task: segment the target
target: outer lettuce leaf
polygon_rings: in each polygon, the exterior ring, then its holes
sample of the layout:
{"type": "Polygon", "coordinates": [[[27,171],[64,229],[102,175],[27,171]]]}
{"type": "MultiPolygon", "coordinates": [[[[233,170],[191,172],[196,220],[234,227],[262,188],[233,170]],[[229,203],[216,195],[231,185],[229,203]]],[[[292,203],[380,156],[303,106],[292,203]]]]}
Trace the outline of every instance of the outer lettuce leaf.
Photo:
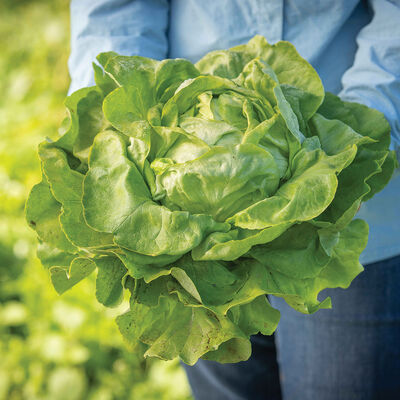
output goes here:
{"type": "Polygon", "coordinates": [[[78,257],[73,259],[68,269],[64,267],[55,266],[51,268],[50,267],[51,279],[54,287],[57,292],[61,294],[73,287],[83,279],[90,275],[94,271],[95,267],[94,263],[91,259],[83,257],[78,257]]]}
{"type": "MultiPolygon", "coordinates": [[[[311,251],[315,244],[311,241],[307,248],[296,248],[302,242],[302,238],[298,236],[291,249],[275,248],[273,242],[263,248],[256,248],[251,254],[256,261],[250,263],[251,268],[258,269],[262,264],[269,272],[269,280],[266,289],[267,293],[283,297],[290,306],[303,313],[312,313],[321,308],[327,308],[331,307],[330,298],[326,298],[321,303],[318,299],[319,292],[325,288],[348,287],[353,279],[362,271],[362,267],[358,260],[361,253],[367,244],[368,234],[368,226],[363,220],[353,220],[339,234],[337,244],[333,245],[336,240],[328,240],[331,244],[330,257],[326,257],[327,253],[323,254],[317,244],[316,251],[311,251]],[[317,267],[312,274],[309,269],[311,257],[317,260],[314,268],[317,267]],[[285,259],[284,263],[275,262],[281,257],[285,259]],[[297,267],[295,273],[292,268],[297,267]]],[[[331,235],[336,236],[336,232],[332,231],[331,235]]]]}
{"type": "Polygon", "coordinates": [[[398,164],[394,152],[388,152],[387,149],[390,142],[390,127],[383,114],[376,110],[371,109],[361,104],[344,102],[334,95],[327,93],[325,100],[319,110],[321,116],[317,115],[312,120],[313,125],[312,130],[316,130],[318,135],[327,135],[327,125],[335,129],[335,138],[339,130],[348,134],[341,136],[343,140],[350,135],[354,137],[354,132],[364,137],[358,141],[358,150],[353,163],[339,175],[339,179],[337,193],[332,203],[322,215],[317,220],[334,223],[338,226],[345,226],[355,215],[362,201],[366,201],[383,188],[388,182],[394,170],[398,164]],[[322,116],[329,119],[325,120],[322,116]]]}
{"type": "Polygon", "coordinates": [[[239,228],[230,230],[229,232],[215,232],[209,235],[200,245],[193,249],[191,254],[193,259],[198,261],[205,260],[215,260],[232,261],[237,259],[249,251],[251,247],[260,244],[268,243],[278,237],[290,227],[292,223],[285,223],[259,230],[248,230],[239,228]]]}
{"type": "Polygon", "coordinates": [[[131,305],[131,310],[117,319],[122,333],[128,341],[134,343],[139,340],[150,346],[144,356],[156,356],[165,359],[169,359],[179,355],[183,361],[191,365],[200,357],[215,360],[219,362],[236,362],[250,357],[250,348],[249,336],[260,331],[266,334],[271,334],[275,330],[279,320],[279,312],[271,307],[265,296],[257,297],[253,302],[232,308],[228,316],[221,314],[216,314],[202,307],[190,307],[190,296],[184,293],[174,279],[163,277],[145,286],[141,281],[134,283],[128,280],[126,284],[132,292],[131,305]],[[180,317],[180,322],[176,325],[176,312],[180,317]]]}
{"type": "Polygon", "coordinates": [[[218,316],[203,308],[189,307],[184,304],[186,296],[182,294],[180,300],[177,294],[180,290],[172,278],[159,278],[145,287],[135,287],[130,311],[118,317],[117,322],[123,336],[130,342],[141,341],[149,346],[144,356],[154,356],[167,360],[179,356],[185,363],[192,365],[204,354],[211,350],[217,349],[219,345],[234,338],[242,342],[241,357],[248,358],[250,354],[250,347],[245,335],[228,317],[218,316]]]}
{"type": "Polygon", "coordinates": [[[53,196],[51,192],[50,187],[45,176],[43,176],[43,180],[32,188],[26,206],[26,219],[30,227],[35,230],[39,238],[50,245],[54,248],[62,251],[71,252],[76,252],[76,247],[70,242],[61,228],[59,219],[61,211],[61,205],[53,196]]]}
{"type": "Polygon", "coordinates": [[[123,291],[122,280],[127,271],[121,261],[116,256],[104,256],[95,260],[96,267],[98,268],[98,273],[96,281],[96,297],[99,302],[108,307],[113,307],[118,305],[121,303],[123,296],[123,291]]]}
{"type": "Polygon", "coordinates": [[[306,221],[316,217],[324,211],[332,201],[335,195],[338,183],[336,175],[352,161],[357,150],[355,145],[337,154],[330,156],[319,148],[319,141],[312,138],[303,143],[302,149],[296,155],[292,164],[293,176],[279,188],[275,195],[262,200],[227,219],[239,227],[247,229],[261,229],[285,223],[306,221]]]}
{"type": "Polygon", "coordinates": [[[147,116],[148,110],[156,103],[155,94],[155,69],[158,63],[157,61],[148,58],[137,56],[130,57],[117,55],[114,53],[108,53],[110,56],[105,64],[104,69],[122,89],[126,94],[130,102],[130,111],[132,120],[145,120],[147,116]]]}
{"type": "Polygon", "coordinates": [[[60,216],[60,220],[62,228],[69,240],[76,246],[89,248],[107,246],[113,245],[113,239],[111,235],[99,232],[92,229],[87,225],[83,217],[83,212],[81,200],[82,194],[82,186],[84,175],[76,171],[72,170],[69,166],[67,156],[63,151],[50,145],[45,144],[40,146],[39,153],[42,163],[43,171],[49,181],[52,192],[56,200],[62,204],[63,210],[60,216]]]}
{"type": "Polygon", "coordinates": [[[39,242],[37,250],[37,256],[40,260],[43,266],[48,269],[54,266],[68,267],[73,259],[77,257],[77,253],[71,253],[64,251],[58,249],[58,248],[54,247],[48,243],[43,242],[39,242]]]}
{"type": "Polygon", "coordinates": [[[68,117],[64,120],[62,132],[63,136],[55,142],[55,146],[65,150],[72,154],[84,163],[87,163],[88,154],[94,138],[96,134],[108,125],[108,121],[103,117],[102,108],[103,96],[101,91],[96,87],[89,87],[80,89],[67,98],[65,104],[68,111],[68,117]]]}
{"type": "MultiPolygon", "coordinates": [[[[270,335],[275,331],[279,321],[280,315],[279,311],[271,307],[265,296],[260,296],[249,303],[234,307],[229,312],[229,317],[233,323],[237,325],[242,332],[248,337],[259,332],[265,335],[270,335]]],[[[241,339],[233,338],[221,344],[217,350],[212,350],[200,357],[203,359],[216,361],[222,363],[230,363],[244,360],[248,358],[248,354],[249,342],[246,342],[241,339]]]]}

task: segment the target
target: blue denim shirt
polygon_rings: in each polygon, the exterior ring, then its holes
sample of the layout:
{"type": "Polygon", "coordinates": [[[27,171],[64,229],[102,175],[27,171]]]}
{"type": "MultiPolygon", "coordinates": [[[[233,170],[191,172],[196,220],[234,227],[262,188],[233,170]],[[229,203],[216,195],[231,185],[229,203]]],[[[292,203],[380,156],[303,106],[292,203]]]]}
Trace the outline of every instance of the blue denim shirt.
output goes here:
{"type": "MultiPolygon", "coordinates": [[[[254,34],[262,34],[271,43],[281,40],[287,40],[293,43],[301,55],[311,63],[320,75],[326,89],[337,94],[346,100],[360,102],[382,111],[390,122],[392,130],[392,148],[400,152],[400,0],[323,0],[88,0],[71,0],[71,52],[69,67],[72,80],[70,91],[93,84],[93,75],[91,63],[99,52],[112,50],[125,55],[140,55],[157,59],[183,57],[194,62],[211,50],[226,48],[247,42],[254,34]]],[[[361,207],[358,215],[370,224],[370,237],[368,245],[361,257],[361,263],[370,263],[400,254],[400,173],[398,169],[390,184],[380,193],[361,207]]]]}

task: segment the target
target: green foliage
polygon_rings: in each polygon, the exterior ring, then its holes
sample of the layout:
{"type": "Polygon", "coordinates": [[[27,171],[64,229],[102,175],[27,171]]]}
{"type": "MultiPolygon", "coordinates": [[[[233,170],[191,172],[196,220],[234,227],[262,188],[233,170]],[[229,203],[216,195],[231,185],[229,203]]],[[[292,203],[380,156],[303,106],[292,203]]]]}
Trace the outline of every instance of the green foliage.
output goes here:
{"type": "Polygon", "coordinates": [[[65,101],[70,115],[63,123],[63,135],[56,140],[43,142],[39,148],[43,180],[32,189],[26,208],[27,222],[36,232],[44,247],[39,256],[49,269],[55,289],[61,293],[92,274],[97,268],[96,297],[104,305],[116,307],[123,297],[123,286],[131,294],[129,310],[116,319],[121,333],[140,355],[170,360],[178,357],[190,366],[200,358],[226,363],[246,360],[251,352],[249,336],[257,333],[272,334],[279,322],[279,313],[270,306],[264,294],[283,297],[290,306],[304,314],[332,306],[329,298],[319,301],[318,295],[324,288],[345,287],[363,270],[358,259],[367,242],[368,228],[364,221],[353,219],[361,202],[383,188],[390,178],[395,163],[389,150],[389,125],[381,113],[358,104],[342,102],[334,95],[326,93],[316,72],[287,41],[271,45],[262,37],[256,36],[244,45],[209,53],[195,65],[183,59],[157,61],[137,56],[127,57],[112,52],[100,54],[95,68],[96,86],[76,91],[65,101]]]}
{"type": "MultiPolygon", "coordinates": [[[[67,69],[68,43],[68,0],[62,0],[57,2],[41,0],[29,1],[12,0],[0,2],[2,49],[0,60],[0,71],[3,78],[0,83],[0,218],[0,400],[75,400],[142,399],[189,400],[189,390],[184,373],[177,362],[162,363],[140,358],[124,344],[115,323],[115,317],[127,308],[127,298],[117,309],[107,309],[98,303],[94,296],[96,277],[92,275],[61,298],[50,284],[47,270],[41,266],[36,256],[36,239],[32,231],[25,228],[24,205],[31,186],[39,180],[41,172],[37,160],[37,143],[48,137],[56,139],[59,122],[64,116],[63,101],[69,84],[67,69]]],[[[115,285],[113,278],[121,276],[121,268],[104,268],[98,263],[101,292],[97,297],[100,302],[107,305],[114,305],[121,301],[121,285],[115,285]]],[[[75,247],[67,240],[54,222],[53,214],[33,216],[44,222],[41,231],[51,243],[64,243],[66,251],[74,251],[75,247]]],[[[62,267],[70,263],[68,255],[42,244],[37,251],[47,268],[54,263],[62,267]]],[[[48,185],[37,186],[35,195],[57,214],[61,209],[48,190],[48,185]]],[[[67,275],[61,267],[61,274],[52,276],[58,287],[64,289],[62,278],[67,275]]]]}

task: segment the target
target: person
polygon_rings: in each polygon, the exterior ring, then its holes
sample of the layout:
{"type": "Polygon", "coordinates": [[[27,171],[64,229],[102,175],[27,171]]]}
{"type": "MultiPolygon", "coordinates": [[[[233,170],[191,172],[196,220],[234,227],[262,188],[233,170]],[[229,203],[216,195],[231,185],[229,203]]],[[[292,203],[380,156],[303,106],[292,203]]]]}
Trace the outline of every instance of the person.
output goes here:
{"type": "MultiPolygon", "coordinates": [[[[344,100],[359,102],[382,111],[390,122],[392,131],[392,147],[399,155],[400,135],[400,0],[394,0],[300,0],[72,0],[71,5],[71,51],[69,67],[72,80],[70,91],[93,84],[92,62],[98,53],[112,50],[124,55],[139,55],[158,59],[182,57],[194,62],[211,50],[228,48],[246,42],[257,33],[265,36],[270,43],[285,40],[292,42],[302,56],[312,64],[319,74],[327,91],[337,94],[344,100]]],[[[192,367],[184,366],[196,400],[230,400],[257,399],[347,400],[398,399],[400,390],[400,175],[397,169],[391,183],[370,201],[362,205],[358,215],[370,224],[370,240],[360,259],[366,269],[347,290],[326,290],[333,302],[333,310],[321,310],[312,315],[303,315],[289,308],[282,299],[272,298],[272,305],[281,311],[281,321],[275,337],[252,336],[253,354],[248,361],[226,365],[201,360],[192,367]]]]}

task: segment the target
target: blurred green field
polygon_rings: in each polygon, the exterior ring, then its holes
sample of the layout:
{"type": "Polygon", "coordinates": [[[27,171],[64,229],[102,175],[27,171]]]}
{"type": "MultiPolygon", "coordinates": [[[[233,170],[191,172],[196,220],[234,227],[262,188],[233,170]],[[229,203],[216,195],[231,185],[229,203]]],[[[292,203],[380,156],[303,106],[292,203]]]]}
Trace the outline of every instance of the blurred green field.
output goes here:
{"type": "Polygon", "coordinates": [[[106,309],[97,302],[94,295],[94,282],[87,279],[62,296],[58,296],[51,285],[47,272],[35,257],[36,237],[27,227],[23,215],[25,201],[30,187],[40,179],[40,167],[36,152],[37,144],[46,137],[56,138],[57,129],[65,114],[63,103],[69,84],[67,67],[69,31],[68,0],[1,0],[0,5],[0,36],[3,42],[0,57],[0,300],[0,400],[40,399],[53,400],[108,399],[163,400],[187,400],[191,398],[185,375],[178,362],[142,361],[124,345],[113,318],[127,307],[125,303],[115,310],[106,309]]]}

